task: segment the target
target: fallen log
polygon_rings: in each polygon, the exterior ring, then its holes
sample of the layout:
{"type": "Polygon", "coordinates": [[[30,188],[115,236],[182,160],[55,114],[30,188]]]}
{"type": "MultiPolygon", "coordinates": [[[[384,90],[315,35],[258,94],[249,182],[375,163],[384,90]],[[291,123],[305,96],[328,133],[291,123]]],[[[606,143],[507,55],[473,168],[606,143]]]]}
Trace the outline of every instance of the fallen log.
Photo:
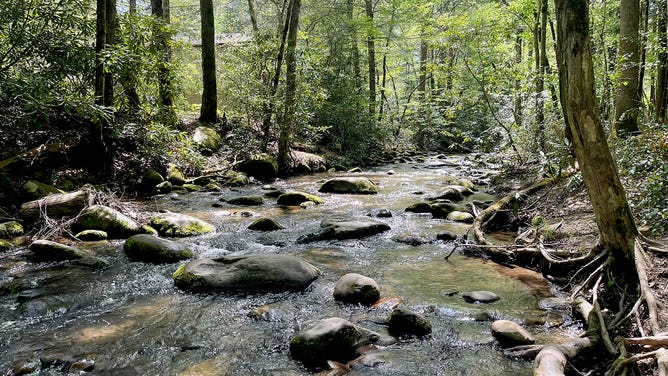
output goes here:
{"type": "Polygon", "coordinates": [[[80,211],[89,206],[93,203],[94,196],[90,190],[80,190],[74,192],[50,195],[40,199],[24,203],[19,210],[19,214],[22,219],[28,223],[33,223],[43,215],[53,219],[57,219],[65,217],[71,217],[77,215],[80,211]]]}

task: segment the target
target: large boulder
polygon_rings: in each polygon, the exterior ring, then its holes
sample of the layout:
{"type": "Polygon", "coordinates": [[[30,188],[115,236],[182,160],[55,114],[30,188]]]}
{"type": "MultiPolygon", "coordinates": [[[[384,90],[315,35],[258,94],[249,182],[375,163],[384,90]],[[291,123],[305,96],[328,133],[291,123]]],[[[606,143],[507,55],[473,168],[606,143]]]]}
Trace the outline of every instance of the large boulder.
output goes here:
{"type": "Polygon", "coordinates": [[[382,221],[366,217],[359,218],[343,219],[326,219],[321,222],[321,231],[303,236],[298,239],[298,243],[305,243],[322,240],[335,239],[341,240],[346,239],[352,239],[361,238],[374,235],[385,231],[390,230],[390,226],[382,221]]]}
{"type": "Polygon", "coordinates": [[[356,194],[377,194],[378,190],[377,185],[367,178],[361,177],[340,177],[327,180],[320,188],[318,192],[329,193],[356,194]]]}
{"type": "Polygon", "coordinates": [[[193,140],[194,144],[198,146],[202,152],[209,154],[215,152],[221,147],[222,143],[222,139],[217,130],[211,127],[207,126],[200,126],[195,129],[193,136],[193,140]]]}
{"type": "Polygon", "coordinates": [[[342,318],[335,317],[317,321],[298,333],[290,339],[290,353],[294,359],[300,361],[307,367],[315,369],[329,368],[327,361],[334,361],[345,363],[359,356],[358,348],[374,342],[377,337],[366,330],[342,318]]]}
{"type": "Polygon", "coordinates": [[[405,308],[400,307],[395,309],[391,314],[388,321],[388,330],[390,334],[397,336],[411,336],[422,337],[432,332],[432,328],[430,322],[421,315],[405,308]]]}
{"type": "Polygon", "coordinates": [[[82,266],[97,267],[102,267],[108,264],[106,261],[94,256],[90,253],[76,248],[55,242],[46,240],[37,240],[30,244],[29,249],[32,253],[35,259],[39,261],[58,261],[71,260],[80,262],[82,266]]]}
{"type": "Polygon", "coordinates": [[[463,200],[463,195],[459,190],[452,187],[448,187],[440,191],[433,196],[428,199],[433,200],[439,200],[439,199],[455,201],[459,201],[463,200]]]}
{"type": "Polygon", "coordinates": [[[379,288],[376,282],[371,278],[355,273],[348,273],[340,278],[336,284],[333,294],[334,299],[345,303],[358,304],[369,306],[376,302],[380,296],[379,288]]]}
{"type": "Polygon", "coordinates": [[[308,263],[295,257],[287,255],[267,254],[261,255],[226,257],[215,259],[197,259],[183,265],[176,270],[173,275],[175,285],[182,289],[196,291],[264,292],[299,291],[306,289],[320,274],[320,270],[308,263]]]}
{"type": "Polygon", "coordinates": [[[192,252],[184,243],[159,238],[151,235],[143,234],[138,234],[129,238],[124,242],[123,249],[131,260],[140,261],[158,264],[163,263],[170,263],[194,257],[192,252]]]}
{"type": "Polygon", "coordinates": [[[467,223],[473,223],[474,219],[475,219],[473,215],[467,212],[453,211],[447,215],[446,219],[451,221],[467,223]]]}
{"type": "Polygon", "coordinates": [[[292,191],[281,194],[277,199],[277,204],[287,206],[298,206],[304,202],[312,202],[316,204],[323,204],[324,200],[317,196],[309,194],[304,192],[296,191],[292,191]]]}
{"type": "Polygon", "coordinates": [[[299,173],[318,172],[323,172],[327,170],[327,161],[322,157],[318,155],[301,151],[291,151],[291,169],[299,173]]]}
{"type": "Polygon", "coordinates": [[[274,157],[265,153],[260,153],[252,156],[240,164],[239,170],[248,174],[249,175],[262,180],[275,179],[278,173],[278,163],[274,157]]]}
{"type": "Polygon", "coordinates": [[[154,170],[148,170],[143,175],[139,184],[140,191],[147,193],[151,193],[156,190],[156,186],[164,182],[164,178],[161,174],[154,170]]]}
{"type": "Polygon", "coordinates": [[[430,210],[434,218],[447,218],[451,212],[463,212],[470,213],[470,209],[466,205],[449,202],[437,202],[430,205],[430,210]]]}
{"type": "Polygon", "coordinates": [[[13,221],[8,222],[0,223],[0,238],[11,238],[19,236],[23,234],[24,230],[22,225],[19,222],[13,221]]]}
{"type": "Polygon", "coordinates": [[[498,320],[493,322],[491,328],[492,334],[502,346],[507,347],[522,345],[533,344],[535,341],[532,335],[525,329],[516,323],[508,320],[498,320]]]}
{"type": "Polygon", "coordinates": [[[184,214],[169,212],[171,213],[162,213],[152,217],[150,223],[153,228],[157,230],[160,235],[171,237],[182,237],[195,236],[213,232],[215,230],[214,226],[207,222],[184,214]]]}
{"type": "Polygon", "coordinates": [[[249,225],[248,229],[256,231],[273,231],[277,230],[284,229],[284,227],[276,221],[270,218],[265,217],[261,217],[256,220],[249,225]]]}
{"type": "Polygon", "coordinates": [[[144,232],[141,227],[136,221],[116,210],[107,206],[99,205],[93,205],[83,210],[75,222],[72,226],[75,232],[87,230],[100,230],[106,232],[110,238],[126,238],[135,234],[144,232]]]}

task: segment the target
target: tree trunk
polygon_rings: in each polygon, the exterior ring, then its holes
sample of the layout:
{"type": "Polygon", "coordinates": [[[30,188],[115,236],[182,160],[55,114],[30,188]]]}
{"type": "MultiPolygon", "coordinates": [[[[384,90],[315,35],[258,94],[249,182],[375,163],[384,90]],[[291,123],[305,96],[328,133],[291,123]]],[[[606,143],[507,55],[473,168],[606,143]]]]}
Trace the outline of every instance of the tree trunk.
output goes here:
{"type": "Polygon", "coordinates": [[[375,47],[375,42],[373,29],[374,25],[374,16],[372,0],[365,0],[365,11],[369,21],[367,39],[368,61],[369,96],[369,115],[371,120],[375,119],[376,95],[376,70],[375,47]]]}
{"type": "MultiPolygon", "coordinates": [[[[521,85],[522,81],[518,76],[514,80],[513,110],[514,119],[517,126],[521,127],[523,123],[523,118],[522,114],[523,110],[523,94],[521,89],[521,85]]],[[[521,30],[519,30],[515,40],[515,56],[514,60],[515,64],[519,67],[522,62],[523,45],[522,41],[521,30]]]]}
{"type": "Polygon", "coordinates": [[[295,115],[296,93],[296,49],[301,0],[291,0],[290,10],[288,14],[289,22],[286,51],[286,77],[285,100],[285,110],[280,130],[277,161],[279,169],[279,176],[285,176],[289,173],[290,159],[290,144],[293,125],[295,115]]]}
{"type": "Polygon", "coordinates": [[[536,114],[534,132],[534,141],[538,150],[544,150],[545,144],[545,117],[544,113],[545,109],[545,99],[546,95],[544,94],[545,86],[544,82],[548,63],[546,52],[547,20],[548,7],[547,0],[538,0],[538,11],[536,15],[535,27],[537,27],[534,40],[538,43],[536,50],[536,68],[537,72],[536,77],[536,114]]]}
{"type": "MultiPolygon", "coordinates": [[[[107,49],[112,47],[115,43],[116,10],[116,0],[106,0],[105,9],[105,20],[106,26],[105,41],[107,49]]],[[[113,107],[114,97],[113,74],[109,71],[104,74],[104,97],[103,104],[107,107],[113,107]]]]}
{"type": "Polygon", "coordinates": [[[643,3],[641,17],[643,28],[640,44],[639,78],[638,79],[638,90],[636,98],[641,102],[638,104],[642,106],[644,94],[644,84],[647,47],[649,20],[649,0],[643,0],[643,3]]]}
{"type": "Polygon", "coordinates": [[[668,40],[667,27],[668,9],[667,0],[657,0],[657,34],[659,46],[658,51],[657,62],[656,85],[654,99],[655,97],[655,120],[662,125],[665,121],[666,109],[666,98],[668,82],[668,40]]]}
{"type": "Polygon", "coordinates": [[[638,91],[639,65],[640,58],[639,53],[640,40],[639,35],[639,27],[640,9],[639,0],[621,0],[620,7],[623,11],[620,12],[620,32],[618,57],[618,66],[620,77],[617,89],[615,104],[615,115],[613,127],[617,136],[624,137],[638,133],[638,116],[640,103],[637,97],[638,91]]]}
{"type": "Polygon", "coordinates": [[[361,80],[360,63],[360,54],[357,42],[357,29],[355,25],[354,18],[354,0],[347,0],[346,5],[346,9],[347,17],[350,24],[349,29],[349,35],[351,46],[351,51],[352,57],[351,62],[353,73],[355,87],[356,91],[361,80]]]}
{"type": "Polygon", "coordinates": [[[159,57],[158,70],[158,81],[159,101],[164,111],[171,112],[170,108],[173,106],[173,91],[171,86],[170,57],[169,44],[168,37],[164,29],[167,24],[165,17],[165,13],[163,5],[163,0],[151,0],[151,10],[152,14],[155,18],[155,24],[153,28],[153,36],[156,42],[159,57]]]}
{"type": "Polygon", "coordinates": [[[93,197],[90,191],[83,190],[62,194],[55,194],[36,200],[27,202],[21,205],[19,212],[20,217],[25,221],[29,223],[33,223],[43,214],[52,219],[59,219],[65,217],[72,217],[78,214],[85,208],[93,204],[93,197]]]}
{"type": "MultiPolygon", "coordinates": [[[[103,53],[107,47],[109,22],[106,20],[110,13],[107,8],[109,4],[109,0],[97,0],[96,5],[96,42],[95,49],[97,57],[95,73],[95,102],[97,105],[104,106],[110,102],[107,96],[113,90],[107,90],[106,86],[112,84],[112,80],[105,72],[103,53]]],[[[111,154],[106,143],[106,134],[108,126],[108,120],[104,117],[100,117],[94,120],[94,125],[91,130],[90,137],[90,147],[93,152],[92,159],[98,161],[97,175],[103,177],[110,174],[112,165],[111,154]]]]}
{"type": "MultiPolygon", "coordinates": [[[[140,98],[138,93],[136,84],[137,80],[137,77],[129,77],[133,73],[127,74],[127,73],[120,76],[121,84],[123,87],[123,93],[127,100],[128,112],[134,115],[138,115],[140,111],[140,98]]],[[[136,15],[137,11],[137,0],[130,0],[129,5],[129,14],[132,16],[136,15]]]]}
{"type": "Polygon", "coordinates": [[[207,123],[215,123],[217,120],[217,93],[216,70],[215,45],[214,14],[212,0],[200,0],[201,26],[202,54],[202,85],[203,89],[202,94],[202,102],[200,116],[200,120],[207,123]]]}
{"type": "Polygon", "coordinates": [[[600,245],[610,252],[612,269],[629,283],[633,283],[632,277],[637,282],[634,266],[634,244],[638,232],[622,185],[619,179],[615,162],[609,150],[599,113],[595,92],[593,68],[589,29],[589,12],[587,0],[555,0],[558,32],[558,65],[560,89],[560,98],[567,125],[571,131],[574,151],[581,168],[583,179],[587,188],[600,234],[600,245]]]}

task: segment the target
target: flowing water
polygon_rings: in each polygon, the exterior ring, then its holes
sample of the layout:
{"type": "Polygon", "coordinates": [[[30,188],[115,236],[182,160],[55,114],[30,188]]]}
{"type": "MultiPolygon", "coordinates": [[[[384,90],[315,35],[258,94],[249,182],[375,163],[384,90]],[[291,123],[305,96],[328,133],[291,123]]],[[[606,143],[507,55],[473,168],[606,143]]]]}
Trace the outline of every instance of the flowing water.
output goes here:
{"type": "MultiPolygon", "coordinates": [[[[402,297],[404,306],[421,313],[432,322],[433,334],[421,340],[408,340],[377,350],[352,368],[351,375],[531,375],[530,363],[504,358],[491,335],[489,317],[544,324],[528,326],[539,339],[549,336],[546,328],[555,318],[538,308],[539,300],[550,295],[549,286],[537,276],[525,271],[521,282],[517,271],[455,253],[447,261],[443,258],[455,245],[451,242],[434,241],[437,233],[447,230],[465,234],[467,227],[423,214],[404,213],[403,208],[442,188],[450,175],[481,179],[486,173],[473,159],[451,156],[449,160],[429,159],[422,162],[384,166],[362,174],[377,182],[381,193],[369,196],[321,194],[327,203],[306,209],[277,207],[270,198],[260,207],[234,207],[218,200],[222,197],[262,193],[260,186],[219,193],[193,193],[160,197],[144,202],[147,210],[165,209],[185,213],[210,221],[218,227],[216,234],[184,239],[199,257],[269,253],[293,254],[319,267],[323,274],[306,291],[298,293],[258,294],[191,294],[174,288],[171,276],[178,264],[154,265],[129,261],[122,251],[122,241],[79,244],[110,261],[111,267],[97,271],[61,263],[35,263],[26,258],[26,250],[16,250],[4,255],[0,265],[0,282],[12,281],[25,291],[0,295],[0,372],[5,373],[21,365],[39,364],[39,360],[95,360],[94,375],[312,375],[289,355],[289,339],[310,321],[339,316],[382,334],[388,332],[381,323],[391,310],[339,305],[331,295],[338,277],[353,271],[377,280],[383,297],[402,297]],[[390,210],[394,216],[384,219],[393,230],[361,240],[343,240],[297,244],[297,237],[318,230],[320,221],[333,215],[362,216],[381,208],[390,210]],[[456,291],[491,290],[502,298],[493,304],[467,304],[456,291]],[[254,217],[267,216],[277,219],[286,229],[265,234],[245,229],[254,217]],[[395,241],[407,237],[429,239],[433,242],[415,246],[395,241]]],[[[346,174],[323,173],[274,182],[275,187],[316,193],[324,178],[346,174]]],[[[36,374],[61,374],[58,367],[32,372],[36,374]]],[[[480,193],[470,199],[489,200],[490,196],[480,193]]]]}

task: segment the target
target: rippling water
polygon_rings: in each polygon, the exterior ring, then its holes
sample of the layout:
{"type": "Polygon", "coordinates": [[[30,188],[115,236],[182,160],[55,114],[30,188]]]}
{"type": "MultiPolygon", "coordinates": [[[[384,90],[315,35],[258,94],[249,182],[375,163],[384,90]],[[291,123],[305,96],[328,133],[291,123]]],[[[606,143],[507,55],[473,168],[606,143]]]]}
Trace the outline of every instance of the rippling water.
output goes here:
{"type": "MultiPolygon", "coordinates": [[[[530,363],[504,358],[490,335],[490,321],[475,321],[483,314],[496,318],[539,321],[547,315],[538,309],[538,300],[550,294],[547,284],[539,280],[530,286],[509,275],[502,266],[455,254],[446,262],[443,257],[454,244],[440,241],[414,246],[393,241],[395,237],[418,237],[433,240],[438,232],[448,230],[463,233],[468,228],[426,215],[403,213],[403,209],[445,186],[450,175],[480,179],[486,173],[472,160],[453,156],[447,161],[432,158],[422,163],[385,166],[363,174],[378,183],[381,194],[368,196],[322,194],[326,204],[308,209],[282,209],[269,200],[259,207],[211,206],[221,197],[245,194],[262,194],[258,186],[215,194],[196,193],[152,199],[147,205],[148,210],[166,209],[191,214],[216,224],[217,234],[185,239],[199,257],[269,253],[295,254],[319,267],[324,273],[305,292],[261,295],[191,294],[174,289],[171,275],[178,265],[152,265],[130,262],[122,252],[122,242],[81,244],[111,262],[110,268],[97,271],[60,264],[36,264],[26,259],[24,249],[5,254],[0,264],[0,282],[13,281],[29,288],[22,292],[0,296],[0,372],[4,373],[18,366],[51,359],[73,360],[94,359],[96,375],[302,375],[311,373],[289,357],[288,340],[309,321],[331,317],[342,317],[372,330],[387,333],[380,323],[390,310],[337,305],[331,294],[338,278],[348,272],[361,273],[377,280],[383,296],[403,297],[405,306],[424,314],[432,323],[434,333],[426,339],[407,341],[379,350],[369,357],[369,365],[355,365],[349,375],[531,375],[530,363]],[[316,230],[321,220],[333,215],[361,216],[381,207],[392,211],[392,218],[383,218],[393,230],[367,239],[296,244],[297,237],[316,230]],[[245,229],[253,219],[240,214],[244,211],[277,219],[287,229],[269,233],[257,233],[245,229]],[[467,304],[456,291],[491,290],[502,296],[500,301],[487,305],[467,304]],[[397,174],[387,175],[392,168],[397,174]]],[[[315,174],[273,183],[276,187],[316,193],[322,181],[334,174],[315,174]]],[[[539,337],[547,335],[542,325],[528,327],[539,337]]],[[[33,374],[60,374],[56,367],[33,374]]],[[[484,193],[475,198],[490,199],[484,193]]]]}

